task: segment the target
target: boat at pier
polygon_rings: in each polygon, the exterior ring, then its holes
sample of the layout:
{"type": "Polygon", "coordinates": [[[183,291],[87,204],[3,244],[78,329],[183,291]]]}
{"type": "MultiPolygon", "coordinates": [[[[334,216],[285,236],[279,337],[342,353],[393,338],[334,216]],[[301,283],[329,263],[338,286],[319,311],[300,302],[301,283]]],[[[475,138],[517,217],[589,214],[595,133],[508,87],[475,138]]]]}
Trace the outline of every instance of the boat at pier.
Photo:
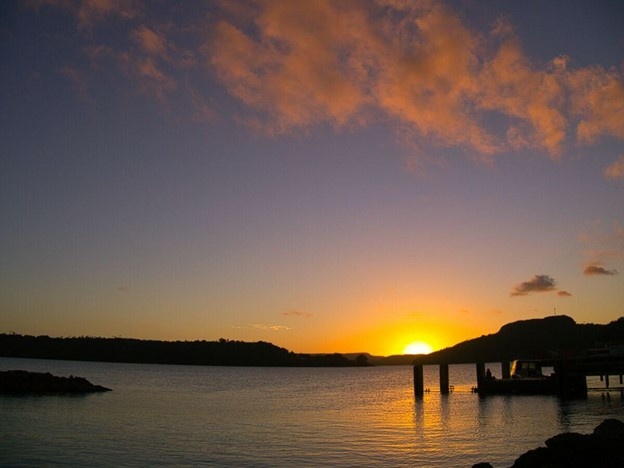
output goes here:
{"type": "Polygon", "coordinates": [[[511,377],[499,379],[495,378],[488,372],[482,375],[478,375],[478,393],[483,395],[492,394],[557,394],[559,391],[559,385],[557,380],[554,375],[544,375],[543,370],[549,363],[539,360],[518,359],[512,362],[510,376],[511,377]]]}

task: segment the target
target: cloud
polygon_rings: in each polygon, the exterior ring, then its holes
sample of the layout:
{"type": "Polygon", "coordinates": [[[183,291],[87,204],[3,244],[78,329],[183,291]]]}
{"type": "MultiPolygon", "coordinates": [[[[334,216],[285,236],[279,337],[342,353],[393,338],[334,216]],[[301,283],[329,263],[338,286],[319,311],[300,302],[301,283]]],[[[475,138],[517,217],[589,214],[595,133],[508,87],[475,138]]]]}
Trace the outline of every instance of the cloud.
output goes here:
{"type": "Polygon", "coordinates": [[[580,142],[593,143],[598,136],[605,135],[613,136],[621,139],[624,138],[624,90],[623,77],[614,69],[607,70],[600,66],[595,66],[577,70],[568,74],[569,86],[572,91],[570,98],[573,113],[580,118],[576,128],[577,137],[580,142]]]}
{"type": "Polygon", "coordinates": [[[486,156],[509,149],[540,148],[556,159],[560,157],[570,120],[566,96],[573,95],[573,115],[579,118],[579,140],[590,142],[595,135],[606,133],[620,136],[620,121],[612,115],[623,101],[620,97],[621,77],[615,72],[597,68],[568,71],[568,57],[557,57],[540,69],[526,56],[508,21],[500,19],[488,37],[468,29],[456,13],[439,2],[422,1],[410,3],[388,2],[312,2],[304,4],[293,2],[270,2],[250,7],[245,17],[249,25],[223,19],[217,26],[213,40],[205,49],[219,79],[232,95],[260,113],[268,130],[280,133],[326,121],[337,127],[364,124],[374,117],[390,117],[413,141],[427,140],[444,145],[464,145],[486,156]],[[484,122],[486,112],[499,114],[506,127],[502,135],[491,135],[484,122]],[[593,99],[576,90],[581,85],[591,87],[593,99]]]}
{"type": "Polygon", "coordinates": [[[617,160],[606,168],[603,173],[605,178],[612,179],[624,179],[624,155],[621,155],[618,160],[617,160]]]}
{"type": "Polygon", "coordinates": [[[354,28],[366,26],[360,10],[349,3],[339,7],[328,2],[269,2],[264,4],[260,13],[253,21],[255,27],[259,28],[261,36],[257,39],[247,34],[230,22],[221,21],[216,24],[214,39],[205,49],[207,59],[230,94],[249,106],[263,113],[266,121],[266,128],[275,133],[283,133],[299,127],[305,127],[324,121],[340,126],[354,120],[367,99],[360,84],[365,80],[366,71],[357,66],[359,47],[354,41],[354,28]]]}
{"type": "MultiPolygon", "coordinates": [[[[573,68],[574,60],[564,55],[539,64],[526,55],[509,19],[499,17],[490,31],[473,30],[455,10],[441,2],[424,0],[409,2],[382,0],[363,2],[353,0],[300,2],[281,1],[225,2],[196,6],[198,13],[180,20],[178,9],[167,2],[152,10],[141,2],[128,0],[29,0],[26,4],[38,10],[51,6],[72,12],[82,40],[88,42],[83,51],[93,60],[94,50],[104,51],[140,93],[154,98],[165,107],[184,105],[191,119],[215,122],[216,102],[226,106],[223,89],[234,102],[233,120],[270,135],[304,131],[316,125],[329,125],[337,131],[354,131],[378,121],[391,125],[399,143],[414,154],[408,165],[416,169],[426,162],[444,166],[445,161],[422,150],[425,145],[460,147],[475,160],[491,163],[500,152],[538,149],[557,161],[569,139],[583,145],[595,143],[602,135],[624,139],[624,78],[621,70],[598,66],[573,68]],[[124,23],[123,34],[105,36],[92,30],[116,20],[124,23]],[[198,90],[213,94],[214,100],[198,94],[198,90]]],[[[622,158],[605,170],[605,177],[622,178],[622,158]]]]}
{"type": "Polygon", "coordinates": [[[195,88],[191,85],[187,83],[186,85],[186,89],[188,93],[193,111],[192,116],[192,120],[196,122],[215,122],[219,120],[219,115],[213,104],[209,101],[195,88]]]}
{"type": "Polygon", "coordinates": [[[59,73],[70,81],[80,98],[91,104],[95,103],[89,92],[88,80],[85,73],[76,67],[64,66],[58,70],[59,73]]]}
{"type": "Polygon", "coordinates": [[[165,68],[165,62],[157,57],[134,50],[119,52],[108,46],[88,46],[83,49],[95,68],[107,68],[110,64],[122,70],[126,78],[131,82],[138,93],[149,96],[164,103],[167,97],[178,88],[177,80],[165,68]]]}
{"type": "Polygon", "coordinates": [[[470,97],[476,90],[478,58],[473,51],[477,46],[477,41],[456,16],[440,5],[423,2],[396,7],[350,2],[268,2],[251,19],[257,35],[247,34],[231,22],[221,21],[216,27],[213,41],[206,50],[219,79],[231,95],[258,111],[271,133],[281,133],[327,121],[336,128],[364,125],[376,116],[393,119],[415,138],[424,138],[450,145],[467,144],[486,154],[498,150],[497,142],[479,124],[470,97]],[[388,15],[384,14],[385,8],[400,10],[388,15]]]}
{"type": "Polygon", "coordinates": [[[267,331],[284,331],[291,330],[291,328],[286,326],[278,325],[253,324],[253,328],[254,328],[267,331]]]}
{"type": "Polygon", "coordinates": [[[84,30],[89,30],[102,21],[113,18],[131,19],[141,15],[143,3],[139,0],[24,0],[26,5],[38,11],[43,7],[51,7],[60,8],[69,11],[75,16],[78,28],[84,30]]]}
{"type": "Polygon", "coordinates": [[[567,291],[562,290],[557,292],[557,296],[563,298],[567,297],[571,297],[572,295],[571,293],[567,291]]]}
{"type": "Polygon", "coordinates": [[[288,310],[290,311],[283,312],[282,315],[287,316],[295,317],[310,318],[314,315],[313,314],[309,312],[304,312],[296,310],[288,310]]]}
{"type": "Polygon", "coordinates": [[[566,135],[566,119],[561,108],[564,92],[562,78],[555,63],[560,64],[560,58],[552,63],[550,69],[540,70],[533,66],[523,52],[520,43],[514,36],[503,41],[493,58],[486,62],[480,75],[480,84],[478,105],[482,108],[497,112],[510,119],[506,132],[507,143],[513,148],[519,150],[528,147],[543,148],[554,158],[559,158],[562,144],[566,135]]]}
{"type": "Polygon", "coordinates": [[[621,262],[624,258],[624,228],[620,223],[616,221],[607,229],[602,223],[598,222],[587,231],[580,236],[580,242],[583,244],[586,261],[585,266],[599,266],[605,263],[621,262]]]}
{"type": "Polygon", "coordinates": [[[543,292],[552,291],[556,290],[555,285],[555,280],[547,275],[541,274],[543,275],[536,275],[530,280],[519,284],[514,287],[511,293],[511,296],[521,296],[536,292],[543,292]]]}
{"type": "Polygon", "coordinates": [[[165,37],[145,25],[141,25],[133,31],[131,35],[134,40],[147,55],[158,56],[166,56],[169,49],[169,44],[165,37]]]}
{"type": "Polygon", "coordinates": [[[608,270],[601,266],[597,264],[592,264],[585,267],[583,274],[587,276],[602,275],[612,276],[618,274],[618,270],[608,270]]]}

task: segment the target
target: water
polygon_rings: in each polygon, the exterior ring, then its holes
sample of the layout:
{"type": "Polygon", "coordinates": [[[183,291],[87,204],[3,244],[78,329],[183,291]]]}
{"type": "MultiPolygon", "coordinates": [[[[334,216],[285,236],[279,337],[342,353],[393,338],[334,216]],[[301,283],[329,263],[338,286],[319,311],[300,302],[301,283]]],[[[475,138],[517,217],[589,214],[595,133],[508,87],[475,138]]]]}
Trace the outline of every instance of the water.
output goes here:
{"type": "Polygon", "coordinates": [[[89,466],[183,465],[258,466],[468,466],[485,460],[497,467],[510,465],[523,452],[542,445],[546,439],[564,430],[588,433],[606,417],[624,418],[624,403],[618,393],[591,392],[587,400],[563,402],[552,396],[494,396],[482,399],[469,391],[475,383],[474,365],[450,366],[450,380],[456,391],[447,397],[433,391],[437,386],[437,367],[425,367],[425,384],[433,390],[417,402],[413,395],[412,369],[408,366],[359,368],[236,368],[97,363],[0,358],[0,370],[17,369],[51,372],[56,375],[80,375],[95,383],[114,388],[113,392],[83,396],[0,396],[0,466],[58,465],[89,466]]]}

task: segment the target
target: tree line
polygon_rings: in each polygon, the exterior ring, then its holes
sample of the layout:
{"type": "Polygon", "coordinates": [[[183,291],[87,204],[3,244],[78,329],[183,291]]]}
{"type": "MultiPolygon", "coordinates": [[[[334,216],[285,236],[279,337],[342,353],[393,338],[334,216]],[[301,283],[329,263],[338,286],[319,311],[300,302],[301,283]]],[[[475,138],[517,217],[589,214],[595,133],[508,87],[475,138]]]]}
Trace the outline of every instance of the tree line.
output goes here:
{"type": "Polygon", "coordinates": [[[347,367],[368,365],[366,356],[362,355],[353,360],[349,359],[341,354],[305,354],[295,353],[267,342],[248,342],[223,339],[216,341],[172,341],[144,340],[127,338],[73,337],[34,336],[11,333],[0,335],[0,356],[5,357],[135,363],[228,366],[262,366],[315,367],[347,367]]]}

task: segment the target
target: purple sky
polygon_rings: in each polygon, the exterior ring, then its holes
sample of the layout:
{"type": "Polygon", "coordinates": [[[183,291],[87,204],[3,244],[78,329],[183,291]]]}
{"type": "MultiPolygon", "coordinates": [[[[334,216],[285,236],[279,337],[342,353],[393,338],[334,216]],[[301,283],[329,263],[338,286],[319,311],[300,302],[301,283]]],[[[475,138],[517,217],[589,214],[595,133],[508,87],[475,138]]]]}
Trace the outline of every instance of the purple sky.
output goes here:
{"type": "Polygon", "coordinates": [[[169,339],[230,339],[269,341],[297,352],[346,352],[399,353],[414,340],[439,348],[496,330],[507,322],[559,313],[581,322],[605,323],[624,315],[624,3],[617,1],[586,1],[328,2],[151,2],[111,0],[36,0],[0,2],[0,141],[0,331],[58,336],[85,335],[169,339]]]}

